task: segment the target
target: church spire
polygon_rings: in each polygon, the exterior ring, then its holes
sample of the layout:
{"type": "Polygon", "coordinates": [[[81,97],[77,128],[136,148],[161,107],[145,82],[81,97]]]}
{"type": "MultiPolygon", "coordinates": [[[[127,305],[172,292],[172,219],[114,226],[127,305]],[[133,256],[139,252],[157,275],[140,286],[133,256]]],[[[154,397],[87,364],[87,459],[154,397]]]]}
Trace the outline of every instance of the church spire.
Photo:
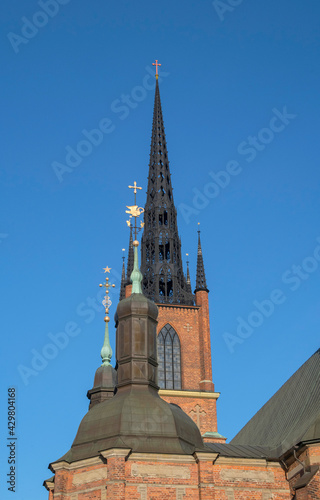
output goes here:
{"type": "MultiPolygon", "coordinates": [[[[187,286],[187,291],[190,293],[192,293],[191,284],[190,274],[189,267],[189,260],[187,260],[187,276],[186,280],[187,286]]],[[[189,257],[189,254],[186,254],[187,258],[189,257]]]]}
{"type": "MultiPolygon", "coordinates": [[[[109,295],[109,289],[116,286],[109,283],[109,279],[107,276],[104,284],[100,284],[99,287],[105,287],[106,293],[105,297],[102,303],[105,307],[105,315],[104,319],[105,323],[105,327],[104,342],[101,351],[102,365],[96,370],[93,388],[87,392],[87,396],[90,401],[89,409],[90,409],[97,404],[113,397],[114,393],[114,389],[117,382],[117,374],[110,362],[113,354],[109,337],[109,324],[110,320],[109,313],[109,308],[111,305],[111,301],[109,295]]],[[[103,269],[106,273],[110,273],[111,268],[107,267],[103,269]]]]}
{"type": "Polygon", "coordinates": [[[130,277],[133,270],[134,264],[134,260],[133,241],[132,232],[132,228],[130,225],[129,249],[128,250],[127,270],[127,280],[126,284],[131,284],[130,277]]]}
{"type": "MultiPolygon", "coordinates": [[[[125,298],[125,289],[126,283],[125,264],[125,258],[124,253],[122,259],[123,260],[122,269],[121,281],[120,290],[120,295],[119,300],[121,300],[125,298]]],[[[122,249],[123,253],[126,249],[122,249]]]]}
{"type": "Polygon", "coordinates": [[[200,230],[198,230],[198,247],[197,260],[196,281],[196,287],[195,292],[202,290],[206,291],[210,291],[207,289],[205,273],[201,243],[200,236],[200,230]]]}
{"type": "MultiPolygon", "coordinates": [[[[194,301],[193,295],[188,293],[186,279],[183,272],[181,253],[181,242],[178,234],[177,219],[177,214],[173,199],[171,179],[162,111],[158,79],[156,73],[156,82],[150,154],[147,196],[144,217],[144,231],[141,243],[141,268],[143,276],[143,291],[146,296],[158,303],[164,303],[192,305],[194,301]]],[[[156,60],[156,69],[159,65],[156,60]]]]}

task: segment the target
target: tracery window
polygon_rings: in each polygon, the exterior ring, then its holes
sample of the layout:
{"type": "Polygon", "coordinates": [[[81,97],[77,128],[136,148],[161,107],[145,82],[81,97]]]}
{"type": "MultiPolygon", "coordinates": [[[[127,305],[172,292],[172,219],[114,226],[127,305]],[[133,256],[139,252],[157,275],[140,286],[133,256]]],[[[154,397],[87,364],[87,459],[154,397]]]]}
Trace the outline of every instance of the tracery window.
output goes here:
{"type": "Polygon", "coordinates": [[[159,333],[157,341],[158,349],[158,383],[161,389],[173,389],[177,390],[181,389],[181,350],[179,337],[170,324],[166,324],[159,333]]]}

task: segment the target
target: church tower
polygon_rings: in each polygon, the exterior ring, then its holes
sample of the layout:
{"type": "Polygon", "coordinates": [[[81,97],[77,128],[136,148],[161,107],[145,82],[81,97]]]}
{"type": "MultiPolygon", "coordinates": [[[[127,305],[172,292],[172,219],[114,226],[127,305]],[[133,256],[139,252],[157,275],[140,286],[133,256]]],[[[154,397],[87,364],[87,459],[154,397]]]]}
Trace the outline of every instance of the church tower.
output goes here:
{"type": "MultiPolygon", "coordinates": [[[[285,383],[228,445],[217,430],[216,403],[219,393],[215,392],[212,380],[208,291],[199,229],[195,286],[193,294],[188,261],[186,276],[183,271],[176,210],[174,204],[161,105],[158,79],[156,74],[156,82],[146,209],[137,206],[136,194],[141,188],[134,183],[134,205],[128,206],[130,232],[127,271],[123,259],[120,297],[115,316],[116,340],[116,369],[111,365],[112,351],[109,339],[110,306],[109,291],[111,285],[108,275],[101,287],[105,287],[105,331],[101,355],[102,363],[95,372],[93,387],[86,393],[90,402],[88,412],[83,417],[72,445],[64,455],[50,463],[49,467],[54,475],[43,482],[49,493],[49,500],[149,500],[163,499],[218,500],[247,498],[259,500],[320,499],[320,454],[319,419],[320,355],[318,351],[285,383]],[[141,242],[141,270],[139,264],[137,232],[140,228],[144,230],[141,242]],[[138,229],[137,221],[144,211],[144,220],[138,229]]],[[[103,271],[110,273],[108,265],[103,271]]]]}
{"type": "MultiPolygon", "coordinates": [[[[216,401],[220,394],[214,391],[212,376],[208,293],[199,230],[198,237],[196,284],[193,295],[188,265],[186,276],[184,273],[181,254],[181,242],[178,231],[177,212],[174,202],[158,78],[156,73],[156,80],[148,177],[147,198],[144,211],[144,227],[141,243],[141,270],[143,277],[142,287],[144,295],[157,304],[159,311],[157,335],[158,361],[158,383],[160,387],[160,395],[168,402],[177,404],[193,419],[200,429],[202,435],[206,440],[222,442],[226,441],[217,431],[216,401]]],[[[132,270],[132,236],[129,242],[127,284],[132,270]]],[[[130,295],[131,285],[127,285],[126,296],[130,295]]]]}

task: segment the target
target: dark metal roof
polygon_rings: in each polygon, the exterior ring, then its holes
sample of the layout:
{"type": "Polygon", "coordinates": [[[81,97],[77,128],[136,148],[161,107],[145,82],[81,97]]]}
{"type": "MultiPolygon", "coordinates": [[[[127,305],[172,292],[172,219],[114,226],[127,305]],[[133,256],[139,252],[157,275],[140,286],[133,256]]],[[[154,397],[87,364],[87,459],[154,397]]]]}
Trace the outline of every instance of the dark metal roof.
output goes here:
{"type": "Polygon", "coordinates": [[[238,434],[231,441],[231,445],[241,445],[264,446],[277,450],[279,457],[294,446],[303,442],[320,440],[320,348],[303,364],[275,394],[254,416],[238,434]]]}
{"type": "Polygon", "coordinates": [[[242,458],[252,458],[259,459],[263,458],[270,459],[274,458],[272,450],[266,447],[260,446],[239,445],[235,445],[222,443],[206,443],[206,446],[210,448],[214,452],[220,454],[218,455],[223,457],[242,458]]]}
{"type": "Polygon", "coordinates": [[[197,450],[207,451],[201,437],[200,432],[193,420],[176,405],[171,405],[161,399],[153,388],[149,389],[143,386],[136,386],[120,391],[111,399],[96,405],[85,415],[79,427],[78,432],[70,450],[65,455],[54,462],[66,461],[70,463],[76,461],[98,456],[101,451],[113,448],[129,448],[134,452],[151,453],[186,454],[192,455],[197,450]]]}

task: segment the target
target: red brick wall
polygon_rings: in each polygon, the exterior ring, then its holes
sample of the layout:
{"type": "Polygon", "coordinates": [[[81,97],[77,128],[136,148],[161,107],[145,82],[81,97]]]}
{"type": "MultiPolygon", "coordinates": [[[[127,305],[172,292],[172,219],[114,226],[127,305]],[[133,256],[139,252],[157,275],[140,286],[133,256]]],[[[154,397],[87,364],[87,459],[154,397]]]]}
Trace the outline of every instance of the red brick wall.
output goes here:
{"type": "Polygon", "coordinates": [[[199,306],[194,307],[190,306],[164,305],[158,305],[159,311],[157,334],[168,323],[173,327],[179,336],[181,347],[181,360],[182,390],[198,391],[200,390],[215,391],[212,382],[204,384],[203,380],[212,380],[210,334],[209,317],[207,292],[197,292],[199,306]]]}
{"type": "Polygon", "coordinates": [[[265,463],[265,465],[254,465],[254,461],[245,460],[240,464],[238,459],[234,459],[234,465],[231,458],[226,464],[219,464],[219,457],[213,468],[213,479],[215,486],[215,490],[216,498],[220,500],[291,500],[292,497],[290,493],[289,486],[283,471],[279,464],[276,465],[265,463]],[[250,464],[246,466],[245,462],[250,464]]]}
{"type": "Polygon", "coordinates": [[[199,342],[201,366],[201,377],[202,375],[200,386],[201,390],[215,391],[212,382],[212,365],[211,350],[210,327],[209,313],[208,292],[204,291],[198,291],[196,294],[196,305],[200,306],[199,313],[199,342]]]}
{"type": "Polygon", "coordinates": [[[173,327],[179,337],[181,348],[181,364],[182,390],[188,390],[199,391],[200,387],[199,383],[201,379],[201,368],[199,342],[199,311],[197,307],[175,306],[170,306],[158,305],[159,311],[157,333],[168,323],[173,327]]]}
{"type": "Polygon", "coordinates": [[[217,432],[217,424],[216,401],[215,399],[210,399],[194,398],[174,396],[166,396],[160,395],[167,402],[176,404],[182,408],[183,410],[198,426],[202,435],[207,432],[217,432]]]}
{"type": "MultiPolygon", "coordinates": [[[[53,499],[66,500],[73,500],[70,495],[75,495],[78,500],[105,500],[106,481],[107,475],[106,464],[100,464],[100,465],[81,467],[71,470],[64,469],[58,470],[55,475],[54,492],[53,499]],[[94,471],[98,471],[103,477],[92,480],[86,480],[86,476],[83,475],[94,471]]],[[[111,462],[109,467],[111,476],[112,464],[111,462]]]]}
{"type": "MultiPolygon", "coordinates": [[[[214,391],[214,386],[212,382],[212,367],[209,312],[208,292],[199,290],[196,294],[196,306],[169,305],[157,304],[159,309],[157,334],[168,323],[173,327],[179,336],[181,347],[181,362],[182,390],[199,391],[214,391]]],[[[126,285],[126,297],[130,296],[132,285],[126,285]]]]}
{"type": "MultiPolygon", "coordinates": [[[[181,460],[176,455],[172,457],[157,455],[146,456],[142,459],[133,455],[125,457],[122,452],[122,456],[111,456],[106,459],[106,463],[72,470],[60,470],[56,472],[54,499],[65,500],[197,500],[252,500],[288,500],[292,498],[284,473],[279,464],[267,463],[260,461],[256,464],[249,461],[240,464],[238,459],[224,463],[219,464],[219,457],[215,463],[216,455],[212,453],[201,453],[186,457],[181,460]],[[74,479],[77,475],[96,470],[100,470],[106,478],[84,484],[74,479]]],[[[316,496],[306,497],[306,500],[312,499],[318,499],[319,490],[314,489],[319,485],[315,482],[313,491],[316,496]]]]}

